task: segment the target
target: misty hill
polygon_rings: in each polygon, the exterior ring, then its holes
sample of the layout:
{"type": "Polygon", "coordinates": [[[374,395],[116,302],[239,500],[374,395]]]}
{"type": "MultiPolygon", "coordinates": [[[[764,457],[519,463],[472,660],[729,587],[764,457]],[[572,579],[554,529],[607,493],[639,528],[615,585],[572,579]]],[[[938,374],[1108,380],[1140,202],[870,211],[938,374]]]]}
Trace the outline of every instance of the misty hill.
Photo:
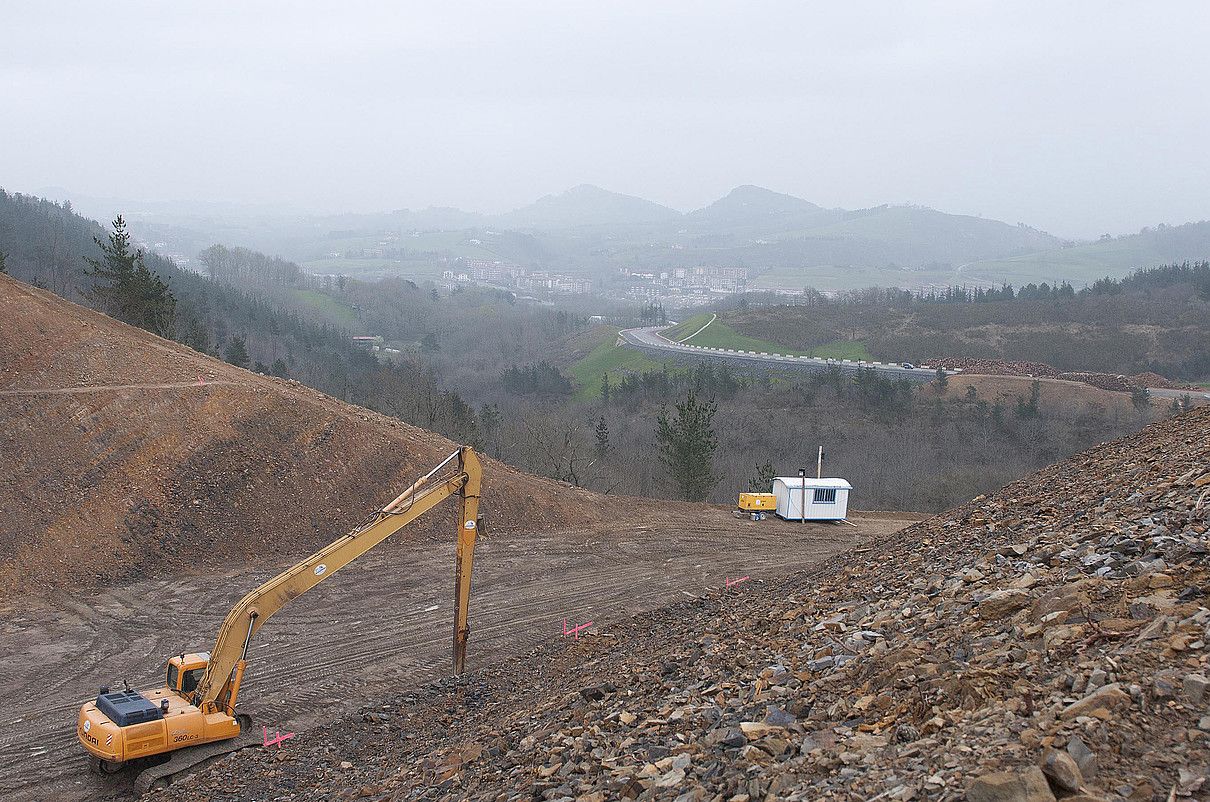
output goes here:
{"type": "Polygon", "coordinates": [[[1210,257],[1210,220],[1174,226],[1164,225],[1144,229],[1138,233],[1119,237],[1105,237],[1098,241],[1007,258],[991,259],[970,265],[961,271],[963,277],[990,282],[1011,281],[1018,283],[1065,280],[1077,285],[1089,283],[1104,277],[1121,278],[1138,268],[1187,261],[1205,260],[1210,257]]]}
{"type": "Polygon", "coordinates": [[[825,210],[815,204],[803,199],[752,185],[744,185],[735,188],[724,197],[701,209],[691,212],[686,216],[689,221],[697,225],[730,226],[741,225],[780,225],[791,221],[800,222],[816,217],[825,210]]]}
{"type": "Polygon", "coordinates": [[[315,273],[372,276],[396,275],[422,281],[439,276],[446,260],[458,257],[507,261],[533,268],[562,270],[608,279],[621,267],[656,269],[702,265],[747,266],[752,290],[812,287],[834,291],[875,285],[909,287],[1068,281],[1078,288],[1104,276],[1121,277],[1138,268],[1210,258],[1210,223],[1164,226],[1093,243],[1070,243],[1028,226],[915,206],[887,205],[857,210],[827,209],[802,198],[751,185],[739,186],[712,204],[686,214],[644,199],[584,184],[509,212],[492,216],[449,208],[319,216],[246,214],[202,206],[193,216],[180,211],[130,216],[136,231],[152,242],[165,242],[169,251],[193,256],[213,243],[247,247],[298,261],[305,269],[315,273]]]}
{"type": "Polygon", "coordinates": [[[682,216],[677,210],[640,198],[612,192],[593,185],[586,184],[575,187],[557,195],[547,195],[528,206],[492,218],[493,224],[505,227],[547,229],[574,228],[585,226],[641,226],[679,221],[682,216]]]}

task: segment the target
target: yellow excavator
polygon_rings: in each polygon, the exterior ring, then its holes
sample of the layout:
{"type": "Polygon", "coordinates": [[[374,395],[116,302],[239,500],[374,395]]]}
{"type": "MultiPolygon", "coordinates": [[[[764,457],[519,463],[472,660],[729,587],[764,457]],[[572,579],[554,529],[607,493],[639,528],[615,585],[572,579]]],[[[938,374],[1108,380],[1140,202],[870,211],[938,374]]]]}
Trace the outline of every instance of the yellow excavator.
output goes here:
{"type": "Polygon", "coordinates": [[[170,756],[145,769],[135,781],[141,790],[167,785],[172,777],[215,756],[237,749],[239,736],[249,734],[251,719],[236,710],[251,638],[270,617],[292,601],[450,497],[456,495],[461,499],[456,551],[453,673],[463,673],[468,633],[468,607],[475,543],[481,523],[478,517],[482,470],[479,458],[470,447],[461,447],[374,515],[372,519],[248,593],[226,614],[211,652],[184,653],[168,659],[165,686],[144,691],[102,689],[95,701],[83,704],[78,716],[77,737],[90,756],[90,769],[103,775],[120,771],[130,762],[153,763],[158,756],[170,756]]]}

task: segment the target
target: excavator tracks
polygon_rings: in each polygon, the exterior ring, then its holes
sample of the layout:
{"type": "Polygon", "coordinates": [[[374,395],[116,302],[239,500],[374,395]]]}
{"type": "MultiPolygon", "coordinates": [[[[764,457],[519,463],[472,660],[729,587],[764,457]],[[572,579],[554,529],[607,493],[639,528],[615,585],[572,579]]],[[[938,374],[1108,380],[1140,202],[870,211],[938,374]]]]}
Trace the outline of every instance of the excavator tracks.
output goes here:
{"type": "Polygon", "coordinates": [[[234,738],[218,741],[203,745],[174,750],[168,760],[142,770],[135,779],[135,787],[140,794],[156,789],[165,788],[181,776],[219,757],[247,748],[260,746],[261,742],[256,737],[252,729],[250,716],[241,714],[237,716],[240,724],[240,734],[234,738]]]}

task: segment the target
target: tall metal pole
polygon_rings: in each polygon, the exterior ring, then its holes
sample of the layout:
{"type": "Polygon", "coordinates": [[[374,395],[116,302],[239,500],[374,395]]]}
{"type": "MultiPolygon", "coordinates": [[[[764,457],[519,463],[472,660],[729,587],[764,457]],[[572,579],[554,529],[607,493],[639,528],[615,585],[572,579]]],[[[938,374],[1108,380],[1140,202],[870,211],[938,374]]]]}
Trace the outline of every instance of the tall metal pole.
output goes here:
{"type": "Polygon", "coordinates": [[[818,451],[817,470],[817,479],[821,478],[822,474],[822,468],[823,448],[821,444],[818,451]]]}
{"type": "Polygon", "coordinates": [[[800,478],[800,522],[805,522],[805,505],[806,487],[805,480],[806,470],[804,466],[798,470],[800,478]]]}

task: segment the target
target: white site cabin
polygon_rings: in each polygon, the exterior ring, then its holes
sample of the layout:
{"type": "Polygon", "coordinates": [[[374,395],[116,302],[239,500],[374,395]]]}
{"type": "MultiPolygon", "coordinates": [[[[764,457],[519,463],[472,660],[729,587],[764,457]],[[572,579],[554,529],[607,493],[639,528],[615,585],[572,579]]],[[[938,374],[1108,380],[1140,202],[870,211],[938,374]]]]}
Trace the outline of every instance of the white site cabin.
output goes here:
{"type": "Polygon", "coordinates": [[[773,481],[773,491],[776,501],[776,514],[786,520],[810,520],[833,521],[846,519],[849,494],[853,486],[847,481],[839,478],[806,478],[796,477],[776,477],[773,481]]]}

